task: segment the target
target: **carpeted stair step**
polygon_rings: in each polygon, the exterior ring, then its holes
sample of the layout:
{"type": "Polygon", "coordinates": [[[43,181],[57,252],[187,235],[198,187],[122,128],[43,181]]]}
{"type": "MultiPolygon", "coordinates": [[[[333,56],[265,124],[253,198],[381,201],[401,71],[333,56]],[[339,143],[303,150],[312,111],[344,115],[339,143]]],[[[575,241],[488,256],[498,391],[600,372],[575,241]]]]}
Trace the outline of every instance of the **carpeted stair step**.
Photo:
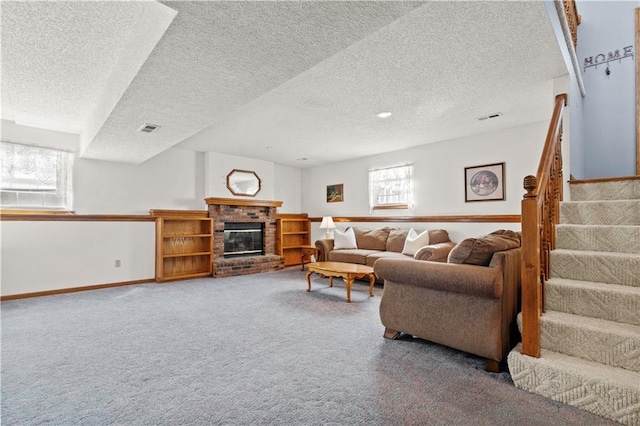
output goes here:
{"type": "Polygon", "coordinates": [[[550,252],[550,274],[552,278],[561,278],[640,287],[640,254],[584,251],[557,249],[550,252]]]}
{"type": "Polygon", "coordinates": [[[593,282],[553,278],[546,281],[544,293],[545,305],[545,311],[555,311],[618,322],[640,326],[640,287],[635,287],[593,282]]]}
{"type": "Polygon", "coordinates": [[[577,201],[562,202],[560,205],[560,223],[567,224],[590,225],[640,225],[640,200],[619,200],[617,201],[577,201]]]}
{"type": "Polygon", "coordinates": [[[603,251],[625,253],[640,253],[640,226],[598,225],[582,225],[560,224],[556,226],[556,248],[561,249],[565,249],[589,251],[603,251]]]}
{"type": "Polygon", "coordinates": [[[635,199],[640,199],[640,179],[636,179],[610,181],[608,182],[586,183],[578,183],[570,185],[570,195],[572,201],[582,201],[605,200],[622,199],[626,200],[635,199]]]}
{"type": "Polygon", "coordinates": [[[640,326],[620,323],[559,312],[547,311],[541,318],[541,348],[620,368],[640,373],[640,326]]]}
{"type": "Polygon", "coordinates": [[[640,422],[640,373],[592,362],[560,353],[542,349],[540,358],[534,358],[521,354],[521,343],[508,354],[508,366],[515,386],[519,388],[565,404],[571,405],[623,424],[637,426],[640,422]]]}

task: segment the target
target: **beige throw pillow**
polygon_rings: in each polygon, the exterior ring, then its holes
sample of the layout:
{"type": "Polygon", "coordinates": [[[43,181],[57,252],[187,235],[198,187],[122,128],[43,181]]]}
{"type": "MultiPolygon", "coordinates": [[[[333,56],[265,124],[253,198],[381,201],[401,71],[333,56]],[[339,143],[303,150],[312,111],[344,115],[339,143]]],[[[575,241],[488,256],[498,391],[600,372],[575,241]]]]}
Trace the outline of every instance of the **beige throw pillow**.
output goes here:
{"type": "Polygon", "coordinates": [[[429,244],[429,234],[428,229],[419,234],[412,228],[411,228],[406,238],[404,246],[402,253],[410,256],[414,256],[417,251],[421,248],[429,244]]]}
{"type": "Polygon", "coordinates": [[[353,228],[348,228],[343,232],[338,229],[334,230],[334,250],[345,249],[357,249],[355,234],[353,228]]]}

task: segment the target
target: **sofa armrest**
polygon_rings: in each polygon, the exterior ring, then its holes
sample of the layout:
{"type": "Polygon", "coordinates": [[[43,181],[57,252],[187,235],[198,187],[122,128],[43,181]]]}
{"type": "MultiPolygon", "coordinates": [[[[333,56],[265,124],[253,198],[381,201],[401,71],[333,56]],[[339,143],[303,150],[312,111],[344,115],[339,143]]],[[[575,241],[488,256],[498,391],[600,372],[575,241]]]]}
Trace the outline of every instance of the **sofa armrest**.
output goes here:
{"type": "Polygon", "coordinates": [[[488,298],[501,298],[503,293],[503,278],[501,269],[482,266],[424,261],[420,261],[412,259],[405,260],[401,259],[378,259],[374,265],[374,272],[377,278],[430,289],[473,295],[488,298]]]}
{"type": "Polygon", "coordinates": [[[328,261],[328,253],[333,250],[334,244],[334,239],[320,239],[315,242],[315,244],[318,254],[316,261],[320,262],[324,261],[328,261]]]}
{"type": "Polygon", "coordinates": [[[419,249],[414,255],[414,259],[423,261],[427,260],[435,262],[446,262],[449,253],[456,245],[456,243],[450,242],[443,242],[445,243],[434,244],[425,246],[419,249]]]}

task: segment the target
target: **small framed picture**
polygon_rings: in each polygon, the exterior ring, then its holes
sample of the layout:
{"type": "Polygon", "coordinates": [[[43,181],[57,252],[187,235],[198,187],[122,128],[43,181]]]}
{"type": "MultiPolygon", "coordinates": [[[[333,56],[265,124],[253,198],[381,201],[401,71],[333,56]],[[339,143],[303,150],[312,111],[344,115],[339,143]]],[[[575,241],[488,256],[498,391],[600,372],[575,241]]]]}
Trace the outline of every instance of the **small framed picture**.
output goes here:
{"type": "Polygon", "coordinates": [[[486,201],[500,201],[505,200],[505,180],[504,176],[505,162],[479,166],[465,167],[465,202],[486,201]]]}
{"type": "Polygon", "coordinates": [[[328,185],[326,193],[326,199],[328,203],[337,202],[343,202],[344,200],[343,188],[343,184],[337,184],[333,185],[328,185]]]}

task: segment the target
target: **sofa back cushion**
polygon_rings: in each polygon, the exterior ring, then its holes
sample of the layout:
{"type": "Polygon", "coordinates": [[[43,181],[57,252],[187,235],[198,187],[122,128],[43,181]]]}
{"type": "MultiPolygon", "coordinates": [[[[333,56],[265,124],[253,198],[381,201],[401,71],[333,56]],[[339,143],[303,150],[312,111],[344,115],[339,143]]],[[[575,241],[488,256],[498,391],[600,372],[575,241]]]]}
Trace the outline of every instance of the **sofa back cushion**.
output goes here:
{"type": "Polygon", "coordinates": [[[447,242],[451,241],[449,237],[449,235],[447,231],[443,229],[437,229],[433,230],[429,230],[429,244],[433,245],[447,242]]]}
{"type": "Polygon", "coordinates": [[[493,255],[496,252],[520,247],[520,233],[508,230],[499,230],[481,237],[465,239],[454,247],[449,254],[448,259],[448,263],[465,264],[470,264],[484,266],[489,266],[493,255]]]}
{"type": "Polygon", "coordinates": [[[377,229],[371,230],[370,229],[354,227],[354,229],[358,249],[378,250],[386,250],[386,244],[390,231],[390,227],[385,227],[377,229]]]}
{"type": "Polygon", "coordinates": [[[403,249],[405,241],[409,231],[409,229],[401,228],[391,228],[386,242],[386,251],[401,253],[403,249]]]}

